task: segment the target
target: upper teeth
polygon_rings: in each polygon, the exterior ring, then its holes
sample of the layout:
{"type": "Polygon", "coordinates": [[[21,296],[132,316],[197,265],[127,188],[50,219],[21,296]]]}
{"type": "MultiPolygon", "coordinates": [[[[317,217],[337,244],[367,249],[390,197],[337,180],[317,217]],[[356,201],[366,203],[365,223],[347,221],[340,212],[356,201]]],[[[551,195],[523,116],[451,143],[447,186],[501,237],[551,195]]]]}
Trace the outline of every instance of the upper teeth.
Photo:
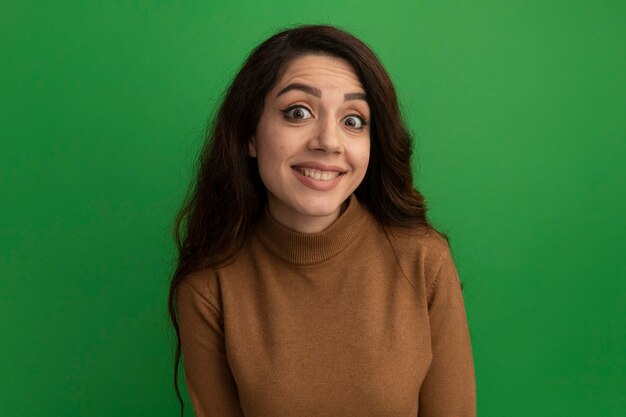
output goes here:
{"type": "Polygon", "coordinates": [[[299,168],[299,170],[304,176],[313,178],[317,180],[328,181],[337,177],[341,173],[334,171],[322,171],[314,169],[308,168],[299,168]]]}

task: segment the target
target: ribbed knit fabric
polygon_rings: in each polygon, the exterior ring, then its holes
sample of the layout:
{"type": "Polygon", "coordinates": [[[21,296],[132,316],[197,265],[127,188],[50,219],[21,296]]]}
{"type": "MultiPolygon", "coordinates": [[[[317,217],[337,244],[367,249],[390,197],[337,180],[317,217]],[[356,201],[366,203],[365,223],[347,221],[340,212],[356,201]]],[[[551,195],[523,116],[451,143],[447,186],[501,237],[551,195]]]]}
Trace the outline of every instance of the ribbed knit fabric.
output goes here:
{"type": "Polygon", "coordinates": [[[345,212],[325,231],[313,234],[298,233],[281,225],[266,212],[249,241],[230,264],[219,269],[198,271],[182,280],[177,293],[177,308],[182,346],[185,379],[196,417],[237,417],[472,417],[476,415],[476,391],[472,350],[459,278],[447,242],[435,233],[418,229],[382,228],[353,195],[345,212]]]}
{"type": "MultiPolygon", "coordinates": [[[[262,221],[259,225],[257,234],[262,243],[275,255],[287,262],[299,265],[307,265],[325,261],[335,256],[348,246],[360,231],[366,219],[366,211],[361,209],[355,210],[357,203],[347,205],[352,210],[346,210],[341,221],[337,221],[321,233],[307,234],[293,231],[278,223],[266,210],[262,221]]],[[[350,202],[357,199],[352,196],[350,202]]]]}

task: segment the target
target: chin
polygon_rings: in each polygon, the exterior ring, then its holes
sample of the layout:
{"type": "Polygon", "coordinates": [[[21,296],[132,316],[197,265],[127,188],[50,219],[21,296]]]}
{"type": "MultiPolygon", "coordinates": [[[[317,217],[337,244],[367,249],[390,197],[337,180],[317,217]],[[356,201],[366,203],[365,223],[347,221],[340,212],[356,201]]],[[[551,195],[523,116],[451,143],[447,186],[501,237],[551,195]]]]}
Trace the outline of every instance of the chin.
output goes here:
{"type": "Polygon", "coordinates": [[[298,202],[297,206],[297,210],[304,215],[322,217],[331,215],[337,212],[340,208],[345,200],[335,197],[328,197],[320,196],[322,197],[307,199],[306,201],[298,202]]]}

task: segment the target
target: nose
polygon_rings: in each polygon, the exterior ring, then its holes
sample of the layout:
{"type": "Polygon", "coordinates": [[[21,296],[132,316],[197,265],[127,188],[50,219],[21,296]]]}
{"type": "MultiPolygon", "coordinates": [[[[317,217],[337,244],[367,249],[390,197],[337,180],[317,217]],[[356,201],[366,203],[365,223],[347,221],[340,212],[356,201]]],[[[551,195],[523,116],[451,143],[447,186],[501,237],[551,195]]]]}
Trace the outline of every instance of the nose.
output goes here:
{"type": "Polygon", "coordinates": [[[321,117],[317,125],[317,129],[309,142],[309,150],[318,150],[330,153],[341,153],[343,149],[341,138],[341,133],[340,128],[332,117],[321,117]]]}

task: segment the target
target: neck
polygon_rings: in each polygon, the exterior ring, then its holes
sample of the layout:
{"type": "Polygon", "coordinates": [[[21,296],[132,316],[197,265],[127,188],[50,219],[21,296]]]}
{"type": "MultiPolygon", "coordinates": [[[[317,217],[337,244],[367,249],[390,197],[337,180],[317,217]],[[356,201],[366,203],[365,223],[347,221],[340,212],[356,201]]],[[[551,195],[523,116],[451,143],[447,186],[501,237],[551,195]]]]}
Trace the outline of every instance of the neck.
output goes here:
{"type": "Polygon", "coordinates": [[[271,198],[268,201],[268,210],[271,215],[277,222],[294,231],[301,233],[310,234],[319,233],[325,230],[338,219],[348,206],[349,199],[343,202],[337,211],[325,216],[310,216],[304,215],[298,216],[294,216],[294,213],[285,214],[281,212],[280,208],[273,204],[271,198]]]}
{"type": "Polygon", "coordinates": [[[290,263],[301,265],[309,265],[327,260],[341,252],[360,232],[369,217],[367,210],[361,206],[356,197],[352,197],[346,201],[344,210],[334,222],[321,232],[315,233],[307,233],[296,231],[278,221],[269,211],[269,204],[257,226],[256,234],[266,247],[277,256],[290,263]]]}

